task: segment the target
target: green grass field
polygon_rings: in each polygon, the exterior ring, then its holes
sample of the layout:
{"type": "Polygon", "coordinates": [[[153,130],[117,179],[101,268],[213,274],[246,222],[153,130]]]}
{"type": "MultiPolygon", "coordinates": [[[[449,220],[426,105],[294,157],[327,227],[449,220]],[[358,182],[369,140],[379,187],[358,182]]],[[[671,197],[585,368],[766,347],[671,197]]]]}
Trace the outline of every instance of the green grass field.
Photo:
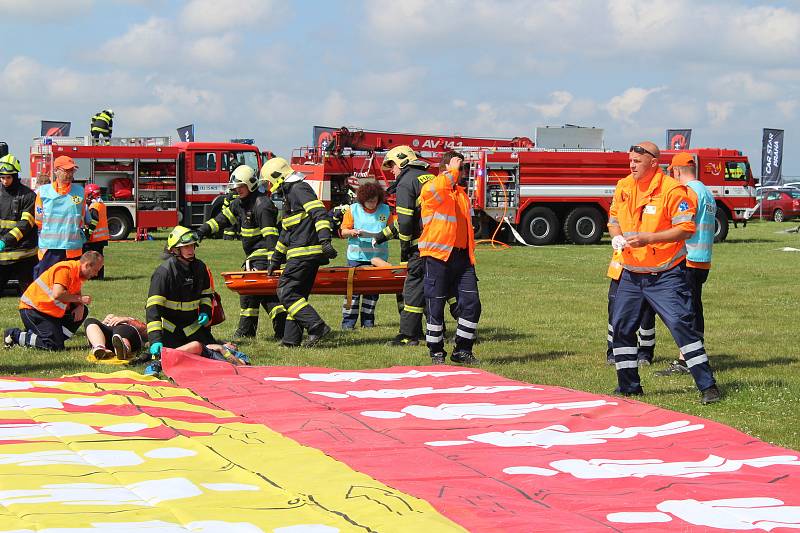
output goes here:
{"type": "MultiPolygon", "coordinates": [[[[702,407],[691,377],[653,377],[652,372],[676,357],[677,348],[661,324],[658,328],[655,366],[643,370],[644,402],[716,420],[762,439],[800,450],[800,349],[797,306],[800,300],[797,278],[800,252],[781,252],[782,247],[800,248],[800,234],[783,232],[798,223],[761,222],[731,230],[728,241],[715,247],[713,271],[705,287],[706,345],[725,399],[720,403],[702,407]]],[[[611,251],[608,241],[596,246],[517,247],[501,251],[481,247],[477,254],[483,309],[479,332],[482,342],[474,349],[485,370],[525,382],[556,385],[598,393],[610,393],[617,384],[613,368],[605,365],[607,287],[605,274],[611,251]]],[[[336,333],[319,348],[290,350],[274,344],[269,321],[262,318],[259,340],[240,346],[258,365],[305,365],[349,369],[428,364],[426,347],[400,349],[384,346],[396,333],[398,318],[393,295],[384,295],[379,302],[376,329],[336,333]]],[[[110,312],[143,318],[150,275],[156,266],[165,235],[154,241],[113,243],[107,250],[106,282],[90,281],[83,290],[94,298],[91,314],[101,318],[110,312]]],[[[69,343],[70,350],[62,353],[44,353],[17,347],[2,352],[0,375],[57,376],[85,371],[113,371],[120,368],[87,363],[85,357],[88,352],[83,333],[69,343]]],[[[239,241],[206,240],[197,253],[216,273],[239,269],[243,255],[239,241]]],[[[238,295],[225,289],[218,275],[217,282],[229,320],[213,330],[219,339],[230,338],[238,319],[238,295]]],[[[312,296],[311,302],[332,327],[339,329],[341,297],[312,296]]],[[[8,295],[0,300],[3,328],[19,324],[16,299],[8,295]]],[[[341,254],[334,264],[344,264],[341,254]]],[[[342,253],[343,240],[336,245],[342,253]]]]}

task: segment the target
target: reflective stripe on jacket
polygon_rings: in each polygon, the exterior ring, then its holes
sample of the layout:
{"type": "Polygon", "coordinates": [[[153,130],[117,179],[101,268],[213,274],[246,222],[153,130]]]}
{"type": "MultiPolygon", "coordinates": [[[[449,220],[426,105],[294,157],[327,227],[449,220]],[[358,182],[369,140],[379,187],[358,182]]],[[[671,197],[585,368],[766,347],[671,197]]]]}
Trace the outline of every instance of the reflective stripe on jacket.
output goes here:
{"type": "Polygon", "coordinates": [[[107,216],[107,209],[104,203],[100,200],[95,200],[90,207],[90,212],[96,209],[98,216],[97,223],[96,223],[89,239],[90,242],[108,241],[110,237],[107,216]]]}
{"type": "Polygon", "coordinates": [[[39,189],[39,194],[42,204],[42,213],[36,212],[35,217],[42,222],[41,229],[39,235],[39,248],[65,250],[81,249],[85,238],[81,229],[84,203],[84,192],[82,187],[73,183],[66,195],[58,194],[52,184],[46,184],[39,189]]]}
{"type": "Polygon", "coordinates": [[[65,288],[69,294],[80,294],[82,283],[80,276],[80,260],[64,261],[55,264],[34,280],[20,299],[19,309],[34,309],[43,314],[58,318],[64,317],[68,304],[55,299],[53,290],[55,284],[54,280],[56,271],[64,268],[69,269],[69,285],[65,288]]]}
{"type": "Polygon", "coordinates": [[[713,195],[699,180],[693,180],[687,183],[687,187],[696,195],[697,210],[695,219],[696,229],[695,234],[686,241],[687,253],[687,264],[696,263],[710,263],[712,259],[712,247],[714,239],[716,211],[717,207],[713,195]]]}
{"type": "Polygon", "coordinates": [[[475,246],[470,217],[470,200],[463,187],[457,185],[458,174],[448,171],[441,174],[423,186],[421,193],[421,209],[423,229],[418,244],[421,256],[433,257],[444,261],[448,260],[456,242],[458,229],[458,218],[466,219],[468,250],[471,264],[475,264],[474,248],[475,246]]]}
{"type": "MultiPolygon", "coordinates": [[[[353,228],[376,234],[381,233],[387,225],[391,213],[388,205],[382,204],[372,213],[368,213],[361,204],[355,203],[350,206],[350,211],[353,217],[353,228]]],[[[352,237],[348,238],[347,259],[355,261],[368,261],[376,257],[387,261],[389,255],[388,242],[372,245],[373,237],[352,237]]]]}
{"type": "MultiPolygon", "coordinates": [[[[678,227],[690,232],[696,231],[694,219],[696,206],[686,187],[673,178],[665,175],[659,171],[652,177],[645,190],[640,190],[639,183],[630,175],[618,182],[609,215],[609,226],[618,226],[625,237],[629,237],[641,232],[658,232],[678,227]]],[[[671,269],[685,258],[686,254],[685,242],[680,241],[653,243],[639,248],[625,247],[622,256],[622,264],[625,269],[634,272],[654,273],[671,269]]]]}

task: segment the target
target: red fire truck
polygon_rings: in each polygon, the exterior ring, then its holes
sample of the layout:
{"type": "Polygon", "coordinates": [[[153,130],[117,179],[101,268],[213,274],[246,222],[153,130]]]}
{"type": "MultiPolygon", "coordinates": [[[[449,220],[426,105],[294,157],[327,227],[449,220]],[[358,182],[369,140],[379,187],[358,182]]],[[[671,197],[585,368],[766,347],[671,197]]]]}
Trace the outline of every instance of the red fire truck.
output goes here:
{"type": "Polygon", "coordinates": [[[75,181],[94,183],[100,186],[107,207],[109,228],[112,240],[125,239],[134,228],[170,227],[180,223],[191,226],[198,226],[209,216],[212,201],[227,190],[229,179],[229,169],[234,162],[240,162],[259,169],[262,156],[254,145],[222,142],[184,142],[172,143],[169,137],[112,138],[112,144],[107,146],[92,146],[91,139],[84,137],[35,138],[30,155],[31,183],[33,187],[45,176],[52,178],[52,160],[61,155],[68,155],[74,159],[79,167],[75,181]]]}
{"type": "MultiPolygon", "coordinates": [[[[405,144],[417,150],[422,158],[436,164],[443,151],[454,148],[465,154],[468,162],[469,191],[473,201],[476,230],[485,234],[497,224],[505,221],[513,226],[528,244],[550,244],[562,239],[577,244],[591,244],[599,242],[604,232],[616,182],[629,173],[627,152],[574,149],[538,149],[528,138],[500,139],[432,136],[316,127],[315,146],[299,149],[291,159],[297,170],[303,172],[325,204],[335,206],[348,202],[348,186],[361,179],[391,180],[392,176],[379,170],[385,151],[395,146],[405,144]]],[[[715,148],[690,149],[695,157],[700,178],[711,190],[718,204],[716,236],[719,242],[726,238],[730,221],[746,221],[744,213],[755,205],[755,185],[748,160],[740,151],[715,148]]],[[[666,168],[675,151],[663,151],[660,162],[666,168]]]]}

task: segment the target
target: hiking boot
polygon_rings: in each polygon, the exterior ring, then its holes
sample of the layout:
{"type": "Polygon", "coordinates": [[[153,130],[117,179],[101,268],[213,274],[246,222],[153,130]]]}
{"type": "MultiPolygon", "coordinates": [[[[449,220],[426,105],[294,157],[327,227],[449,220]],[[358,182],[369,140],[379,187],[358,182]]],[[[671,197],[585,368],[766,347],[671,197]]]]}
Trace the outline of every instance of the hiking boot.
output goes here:
{"type": "Polygon", "coordinates": [[[418,346],[420,342],[416,339],[410,338],[400,334],[387,344],[390,346],[418,346]]]}
{"type": "Polygon", "coordinates": [[[9,328],[4,331],[4,348],[10,348],[17,344],[16,340],[12,334],[14,329],[9,328]]]}
{"type": "Polygon", "coordinates": [[[459,364],[468,365],[478,365],[479,361],[471,352],[465,351],[457,351],[452,354],[450,358],[452,362],[459,364]]]}
{"type": "Polygon", "coordinates": [[[690,374],[690,371],[685,362],[681,360],[673,360],[665,369],[653,372],[655,376],[665,377],[666,376],[681,375],[690,374]]]}
{"type": "Polygon", "coordinates": [[[431,364],[434,365],[445,365],[446,363],[446,355],[448,355],[444,352],[436,352],[438,353],[431,354],[431,364]]]}
{"type": "Polygon", "coordinates": [[[640,396],[644,394],[644,392],[641,386],[636,389],[638,390],[627,392],[622,392],[620,388],[619,387],[615,388],[613,395],[614,394],[615,395],[628,397],[633,396],[640,396]]]}
{"type": "Polygon", "coordinates": [[[125,360],[131,359],[132,355],[131,351],[127,344],[120,334],[112,334],[112,344],[115,356],[120,359],[125,360]]]}
{"type": "Polygon", "coordinates": [[[332,328],[327,325],[323,323],[319,333],[313,334],[310,333],[303,344],[304,347],[312,347],[318,344],[321,339],[332,332],[332,328]]]}
{"type": "Polygon", "coordinates": [[[712,385],[712,386],[706,389],[701,392],[701,404],[705,405],[718,402],[721,400],[721,393],[716,385],[712,385]]]}
{"type": "Polygon", "coordinates": [[[114,352],[108,349],[104,346],[96,346],[92,348],[91,353],[94,358],[98,360],[108,359],[114,356],[114,352]]]}

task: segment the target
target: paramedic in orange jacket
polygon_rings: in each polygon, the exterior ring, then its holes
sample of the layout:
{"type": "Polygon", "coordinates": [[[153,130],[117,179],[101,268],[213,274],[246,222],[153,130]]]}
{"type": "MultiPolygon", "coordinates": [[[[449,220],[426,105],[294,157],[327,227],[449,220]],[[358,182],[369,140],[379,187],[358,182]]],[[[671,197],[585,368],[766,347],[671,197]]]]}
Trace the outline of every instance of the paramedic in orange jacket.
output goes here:
{"type": "Polygon", "coordinates": [[[26,331],[11,327],[4,332],[4,343],[7,348],[17,344],[52,351],[65,349],[65,340],[71,338],[88,315],[88,306],[91,302],[91,297],[81,293],[82,285],[84,281],[94,278],[103,265],[103,257],[96,252],[90,251],[83,254],[79,260],[61,261],[52,266],[34,280],[20,299],[19,312],[26,331]]]}
{"type": "Polygon", "coordinates": [[[424,262],[424,291],[427,309],[427,323],[426,340],[433,364],[444,364],[446,356],[444,349],[444,312],[448,297],[456,293],[460,311],[451,361],[461,364],[477,364],[478,360],[472,353],[481,307],[475,269],[474,238],[471,220],[470,200],[459,178],[464,157],[459,152],[450,151],[444,154],[442,161],[443,171],[435,178],[423,186],[421,193],[421,211],[423,227],[418,246],[424,262]]]}
{"type": "Polygon", "coordinates": [[[686,247],[684,241],[694,233],[696,205],[684,185],[662,173],[658,164],[659,150],[653,142],[642,142],[629,148],[629,157],[631,174],[618,182],[609,215],[608,225],[613,247],[622,250],[621,261],[623,268],[614,302],[612,342],[619,387],[616,392],[626,395],[643,395],[637,364],[637,332],[645,302],[658,314],[673,336],[701,393],[701,404],[717,402],[720,396],[702,341],[694,329],[691,296],[686,277],[686,247]]]}

